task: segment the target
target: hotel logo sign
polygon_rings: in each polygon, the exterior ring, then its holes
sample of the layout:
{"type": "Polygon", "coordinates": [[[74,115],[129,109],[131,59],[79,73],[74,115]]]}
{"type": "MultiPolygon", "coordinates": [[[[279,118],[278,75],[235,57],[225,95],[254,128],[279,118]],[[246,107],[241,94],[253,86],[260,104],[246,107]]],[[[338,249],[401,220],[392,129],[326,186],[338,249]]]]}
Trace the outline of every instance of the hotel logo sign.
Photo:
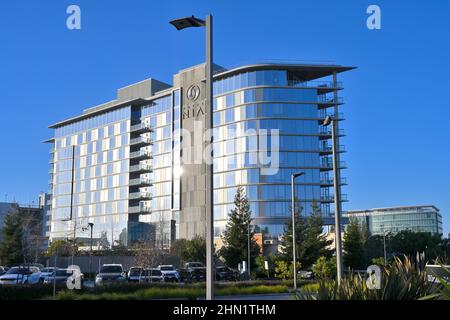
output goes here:
{"type": "Polygon", "coordinates": [[[200,89],[198,85],[192,85],[188,88],[187,93],[187,98],[192,101],[196,101],[199,98],[200,94],[200,89]]]}
{"type": "Polygon", "coordinates": [[[184,121],[185,120],[191,118],[197,118],[201,116],[205,115],[205,100],[201,99],[201,90],[199,84],[191,84],[186,91],[186,103],[183,107],[182,117],[184,121]]]}

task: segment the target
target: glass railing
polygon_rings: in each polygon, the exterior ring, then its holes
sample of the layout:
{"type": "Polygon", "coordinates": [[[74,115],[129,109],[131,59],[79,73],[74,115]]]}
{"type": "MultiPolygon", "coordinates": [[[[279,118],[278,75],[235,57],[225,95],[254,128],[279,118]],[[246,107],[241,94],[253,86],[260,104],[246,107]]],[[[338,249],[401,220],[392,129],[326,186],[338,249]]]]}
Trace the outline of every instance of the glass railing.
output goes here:
{"type": "MultiPolygon", "coordinates": [[[[327,129],[324,127],[323,127],[319,130],[319,134],[322,135],[327,136],[331,136],[332,132],[331,133],[331,129],[327,129]]],[[[340,136],[344,135],[344,131],[343,129],[339,129],[338,131],[338,135],[340,136]]]]}
{"type": "Polygon", "coordinates": [[[152,153],[148,151],[138,150],[140,151],[135,151],[130,153],[130,158],[138,158],[143,157],[150,158],[152,157],[152,153]]]}
{"type": "Polygon", "coordinates": [[[147,206],[144,206],[141,205],[137,206],[133,206],[129,207],[129,213],[151,213],[151,207],[147,206]]]}
{"type": "MultiPolygon", "coordinates": [[[[330,152],[330,154],[333,150],[332,151],[332,146],[320,146],[319,148],[319,152],[330,152]]],[[[337,147],[337,151],[340,152],[344,152],[346,150],[345,145],[340,145],[337,147]]]]}
{"type": "MultiPolygon", "coordinates": [[[[332,118],[334,117],[334,113],[328,112],[325,110],[319,110],[319,116],[321,119],[325,119],[328,116],[332,118]]],[[[344,118],[344,113],[340,112],[338,114],[338,118],[340,119],[344,119],[345,117],[344,118]]]]}
{"type": "Polygon", "coordinates": [[[334,98],[334,97],[322,95],[318,95],[317,97],[317,101],[320,103],[343,103],[344,101],[343,97],[338,97],[336,101],[334,98]]]}
{"type": "MultiPolygon", "coordinates": [[[[321,196],[321,201],[324,202],[333,202],[334,200],[334,195],[328,195],[326,196],[321,196]]],[[[341,201],[347,201],[347,194],[341,194],[341,201]]]]}
{"type": "Polygon", "coordinates": [[[139,137],[131,139],[130,144],[139,144],[143,143],[145,144],[149,144],[151,143],[151,139],[147,137],[139,137]]]}
{"type": "Polygon", "coordinates": [[[153,168],[149,165],[141,164],[137,164],[139,165],[134,165],[130,167],[130,171],[151,171],[152,169],[153,168]]]}
{"type": "MultiPolygon", "coordinates": [[[[333,163],[330,159],[330,161],[325,161],[321,162],[320,167],[326,169],[333,169],[333,163]]],[[[346,163],[345,161],[340,161],[339,163],[339,167],[340,169],[347,168],[346,163]]]]}
{"type": "Polygon", "coordinates": [[[144,199],[144,198],[148,199],[152,198],[152,194],[148,192],[133,192],[135,193],[130,193],[129,198],[132,199],[144,199]]]}
{"type": "Polygon", "coordinates": [[[292,80],[288,80],[287,85],[290,86],[295,87],[316,88],[327,88],[331,89],[338,88],[343,88],[343,83],[339,81],[335,85],[333,81],[312,81],[292,80]]]}
{"type": "Polygon", "coordinates": [[[131,127],[131,131],[147,130],[151,131],[152,129],[150,125],[151,124],[143,123],[136,123],[138,124],[133,124],[131,127]]]}
{"type": "Polygon", "coordinates": [[[151,183],[150,179],[140,178],[136,178],[138,179],[131,179],[129,183],[131,185],[142,185],[146,184],[151,185],[151,183]]]}
{"type": "MultiPolygon", "coordinates": [[[[334,179],[321,179],[320,182],[323,185],[333,185],[334,183],[334,179]]],[[[341,178],[340,180],[340,184],[343,185],[347,184],[347,179],[345,178],[341,178]]]]}

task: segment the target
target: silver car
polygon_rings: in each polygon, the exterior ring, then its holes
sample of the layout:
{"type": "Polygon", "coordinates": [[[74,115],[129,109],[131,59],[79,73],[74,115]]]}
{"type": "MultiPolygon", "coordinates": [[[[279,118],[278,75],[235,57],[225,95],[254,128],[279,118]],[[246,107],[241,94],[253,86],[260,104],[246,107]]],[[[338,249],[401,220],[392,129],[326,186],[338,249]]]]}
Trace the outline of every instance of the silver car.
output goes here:
{"type": "Polygon", "coordinates": [[[7,271],[4,275],[0,276],[0,285],[8,285],[29,284],[40,284],[41,274],[37,267],[31,267],[27,266],[25,267],[21,266],[19,267],[13,267],[7,271]]]}
{"type": "Polygon", "coordinates": [[[121,264],[106,264],[101,267],[100,271],[97,275],[95,280],[95,284],[99,286],[107,284],[115,284],[124,282],[126,279],[124,275],[124,273],[123,268],[121,264]]]}
{"type": "MultiPolygon", "coordinates": [[[[45,277],[44,284],[48,285],[52,285],[55,284],[58,286],[66,286],[67,282],[67,280],[73,276],[74,274],[74,270],[70,269],[57,269],[53,271],[51,275],[45,277]]],[[[83,276],[82,274],[80,275],[81,279],[81,286],[83,281],[83,276]]]]}

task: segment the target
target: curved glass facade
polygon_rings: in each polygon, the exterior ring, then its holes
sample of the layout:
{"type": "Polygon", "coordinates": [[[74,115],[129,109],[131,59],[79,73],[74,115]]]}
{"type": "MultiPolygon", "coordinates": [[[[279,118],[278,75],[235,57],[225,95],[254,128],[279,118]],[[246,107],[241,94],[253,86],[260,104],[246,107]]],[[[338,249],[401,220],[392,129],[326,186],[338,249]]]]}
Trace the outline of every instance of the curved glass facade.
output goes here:
{"type": "MultiPolygon", "coordinates": [[[[320,208],[321,197],[324,193],[321,187],[321,181],[328,177],[326,173],[321,172],[321,162],[329,160],[321,155],[321,148],[329,146],[320,140],[318,89],[292,86],[287,70],[263,70],[242,73],[216,81],[214,85],[213,121],[216,132],[214,147],[214,204],[215,232],[218,236],[226,226],[228,213],[232,209],[237,186],[243,186],[249,199],[255,225],[262,231],[272,236],[277,236],[283,232],[287,219],[290,215],[291,191],[291,175],[295,172],[304,172],[305,174],[296,180],[296,196],[300,201],[303,215],[311,214],[314,203],[320,208]],[[279,171],[273,175],[264,175],[259,165],[254,163],[251,158],[254,153],[267,152],[259,145],[256,151],[252,146],[252,134],[243,132],[250,129],[274,129],[279,130],[279,171]],[[232,138],[229,133],[234,131],[241,133],[232,138]]],[[[322,205],[323,214],[329,214],[329,205],[322,205]]]]}

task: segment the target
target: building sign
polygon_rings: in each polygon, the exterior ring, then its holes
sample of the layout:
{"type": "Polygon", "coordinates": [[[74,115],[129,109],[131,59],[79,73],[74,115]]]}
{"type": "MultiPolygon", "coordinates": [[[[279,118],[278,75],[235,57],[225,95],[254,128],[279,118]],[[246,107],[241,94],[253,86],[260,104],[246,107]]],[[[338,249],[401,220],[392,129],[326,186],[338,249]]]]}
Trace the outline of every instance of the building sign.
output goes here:
{"type": "Polygon", "coordinates": [[[183,105],[182,112],[182,116],[183,120],[191,118],[198,118],[205,115],[205,99],[199,99],[202,93],[200,87],[203,87],[203,83],[199,84],[200,85],[194,84],[190,85],[186,91],[186,97],[185,102],[187,102],[183,105]]]}

